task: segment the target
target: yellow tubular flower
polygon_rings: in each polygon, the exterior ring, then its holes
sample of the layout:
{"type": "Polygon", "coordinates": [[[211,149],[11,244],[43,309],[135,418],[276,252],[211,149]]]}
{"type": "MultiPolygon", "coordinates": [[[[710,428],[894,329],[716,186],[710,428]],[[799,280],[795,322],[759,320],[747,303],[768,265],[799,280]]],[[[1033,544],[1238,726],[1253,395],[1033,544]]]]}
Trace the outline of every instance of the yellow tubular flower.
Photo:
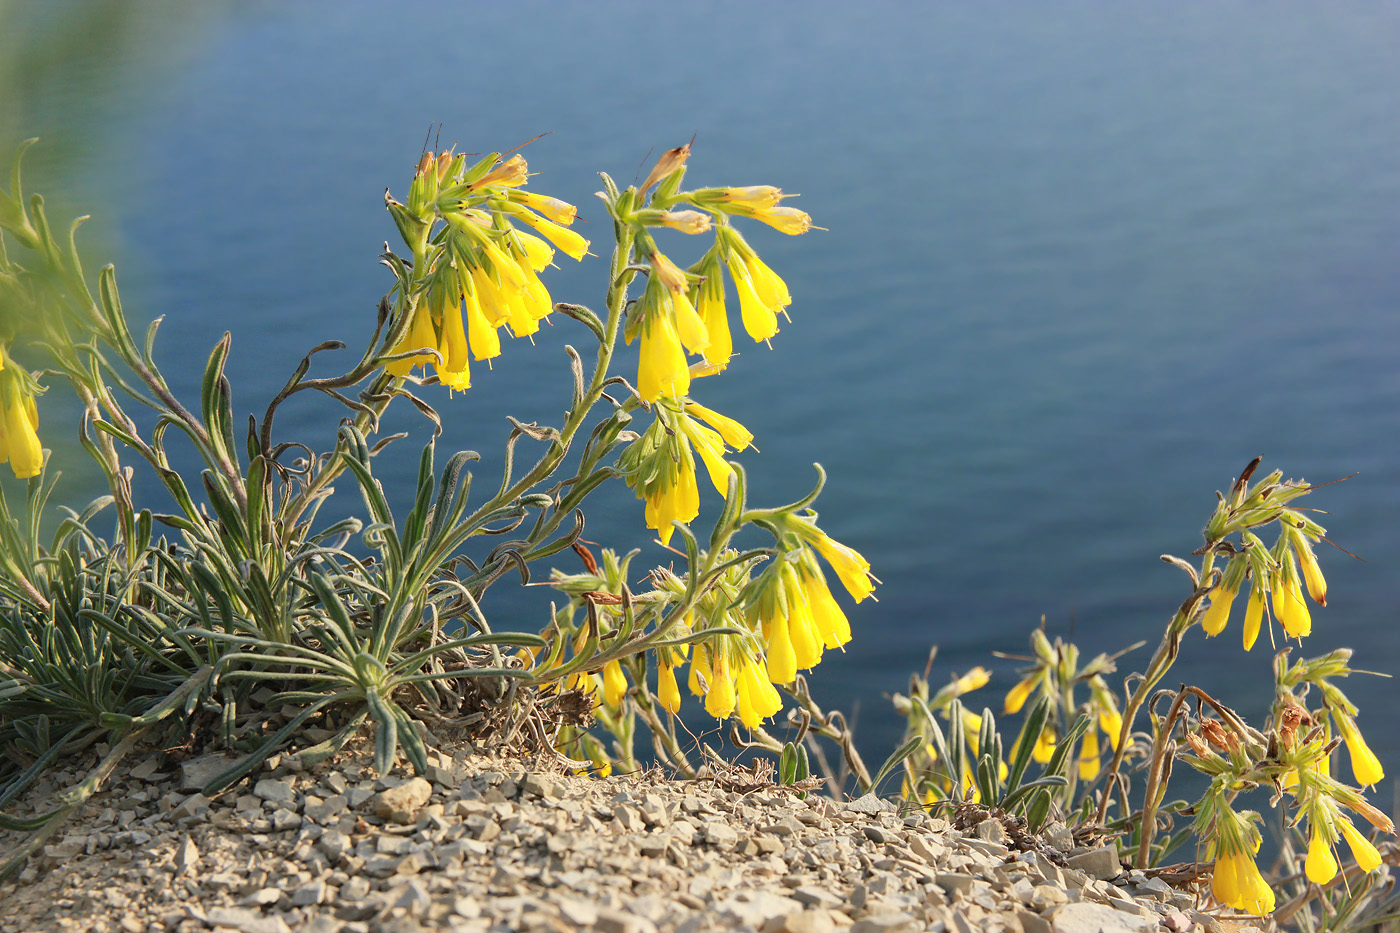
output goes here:
{"type": "Polygon", "coordinates": [[[1082,780],[1091,781],[1098,775],[1100,768],[1100,752],[1097,731],[1091,727],[1084,736],[1078,761],[1079,776],[1082,780]]]}
{"type": "Polygon", "coordinates": [[[710,364],[725,367],[733,354],[732,338],[727,319],[723,282],[717,268],[714,273],[698,287],[696,302],[697,311],[705,327],[709,340],[704,351],[705,360],[710,364]]]}
{"type": "Polygon", "coordinates": [[[765,341],[778,334],[778,324],[775,310],[765,305],[756,292],[746,267],[736,258],[731,258],[729,266],[740,300],[741,317],[746,331],[757,343],[765,341]]]}
{"type": "Polygon", "coordinates": [[[1324,884],[1332,880],[1339,869],[1331,845],[1320,825],[1313,825],[1308,853],[1305,863],[1305,871],[1308,878],[1315,883],[1324,884]]]}
{"type": "Polygon", "coordinates": [[[1099,725],[1108,738],[1112,748],[1116,753],[1123,725],[1122,715],[1115,709],[1110,709],[1099,713],[1099,725]]]}
{"type": "Polygon", "coordinates": [[[1210,603],[1202,617],[1201,624],[1205,633],[1209,638],[1218,635],[1225,627],[1228,620],[1231,605],[1237,594],[1237,590],[1231,590],[1223,586],[1216,586],[1209,593],[1210,603]]]}
{"type": "Polygon", "coordinates": [[[874,585],[869,562],[855,550],[835,541],[823,533],[817,532],[811,537],[815,547],[830,564],[852,597],[859,602],[873,593],[874,585]]]}
{"type": "Polygon", "coordinates": [[[710,680],[710,689],[706,695],[705,706],[706,712],[715,718],[721,720],[728,718],[736,707],[737,699],[734,679],[731,673],[726,651],[721,647],[716,653],[711,669],[713,674],[710,680]]]}
{"type": "Polygon", "coordinates": [[[710,680],[709,656],[704,646],[698,646],[691,661],[691,668],[687,683],[688,689],[693,696],[700,697],[705,695],[707,686],[710,680]]]}
{"type": "Polygon", "coordinates": [[[525,158],[517,153],[494,168],[471,185],[472,189],[492,185],[500,185],[510,187],[517,187],[524,184],[528,181],[528,167],[525,158]]]}
{"type": "Polygon", "coordinates": [[[686,413],[692,413],[712,426],[726,443],[737,451],[745,450],[753,442],[753,435],[741,424],[733,419],[718,413],[692,400],[686,400],[686,413]]]}
{"type": "Polygon", "coordinates": [[[663,396],[678,398],[685,396],[689,391],[690,377],[681,343],[667,314],[654,314],[642,327],[637,391],[645,401],[654,401],[663,396]]]}
{"type": "Polygon", "coordinates": [[[511,192],[511,200],[516,200],[543,215],[551,221],[564,226],[570,226],[576,218],[577,212],[576,206],[555,198],[521,190],[511,192]]]}
{"type": "Polygon", "coordinates": [[[474,290],[464,288],[464,296],[467,334],[474,358],[479,361],[496,357],[501,354],[499,336],[495,328],[487,321],[474,290]]]}
{"type": "Polygon", "coordinates": [[[616,708],[627,693],[628,685],[619,660],[615,659],[605,664],[602,671],[604,703],[611,708],[616,708]]]}
{"type": "Polygon", "coordinates": [[[797,666],[801,670],[808,670],[819,664],[823,653],[822,640],[817,633],[805,592],[795,574],[790,571],[784,574],[788,612],[786,623],[792,644],[797,666]]]}
{"type": "MultiPolygon", "coordinates": [[[[390,352],[401,353],[423,348],[437,348],[438,340],[426,303],[420,302],[409,311],[410,319],[409,329],[390,352]]],[[[425,367],[435,359],[431,354],[421,354],[387,363],[386,371],[395,376],[406,376],[414,367],[425,367]]]]}
{"type": "Polygon", "coordinates": [[[746,657],[741,664],[737,685],[739,698],[738,704],[741,722],[751,730],[782,709],[782,698],[761,671],[756,660],[746,657]]]}
{"type": "Polygon", "coordinates": [[[778,206],[770,208],[754,210],[750,216],[788,235],[799,235],[808,232],[812,226],[811,216],[806,213],[795,208],[778,206]]]}
{"type": "Polygon", "coordinates": [[[1338,729],[1342,734],[1348,750],[1353,774],[1358,784],[1364,786],[1377,785],[1384,777],[1384,771],[1377,757],[1368,746],[1352,718],[1344,713],[1338,712],[1336,718],[1338,729]]]}
{"type": "Polygon", "coordinates": [[[807,581],[806,586],[813,620],[822,639],[823,646],[828,649],[840,648],[850,641],[851,635],[849,621],[833,597],[819,568],[816,568],[814,577],[807,581]]]}
{"type": "Polygon", "coordinates": [[[721,494],[727,496],[729,479],[733,471],[723,457],[725,444],[719,434],[683,415],[680,419],[680,428],[699,454],[706,468],[712,483],[721,494]]]}
{"type": "Polygon", "coordinates": [[[442,322],[442,341],[440,347],[444,360],[437,368],[439,381],[450,389],[459,390],[470,388],[469,363],[469,348],[460,310],[454,306],[443,309],[442,322]]]}
{"type": "Polygon", "coordinates": [[[1338,818],[1338,827],[1346,840],[1357,864],[1363,871],[1370,872],[1378,868],[1382,862],[1381,856],[1375,847],[1366,837],[1362,835],[1350,821],[1343,818],[1338,818]]]}
{"type": "Polygon", "coordinates": [[[1040,734],[1032,751],[1032,759],[1041,764],[1048,763],[1053,755],[1057,744],[1055,735],[1052,729],[1047,726],[1040,734]]]}
{"type": "Polygon", "coordinates": [[[524,253],[531,268],[537,273],[542,271],[551,264],[555,251],[541,238],[517,230],[513,232],[524,253]]]}
{"type": "Polygon", "coordinates": [[[1263,588],[1257,583],[1252,587],[1246,610],[1243,631],[1243,645],[1246,650],[1250,650],[1255,642],[1260,631],[1266,598],[1263,588]]]}
{"type": "Polygon", "coordinates": [[[662,707],[674,715],[678,713],[681,703],[681,697],[673,667],[663,662],[658,662],[658,688],[657,692],[658,700],[662,707]]]}
{"type": "Polygon", "coordinates": [[[1257,867],[1252,856],[1242,851],[1234,851],[1217,857],[1212,882],[1212,893],[1223,904],[1261,917],[1271,912],[1275,905],[1274,893],[1264,880],[1257,867]]]}
{"type": "Polygon", "coordinates": [[[1325,579],[1321,571],[1316,558],[1308,542],[1298,535],[1299,542],[1294,549],[1296,553],[1308,591],[1313,600],[1320,606],[1327,606],[1327,589],[1325,579]]]}
{"type": "Polygon", "coordinates": [[[767,644],[767,672],[771,683],[784,684],[794,682],[798,670],[792,642],[784,619],[772,619],[764,625],[765,640],[767,644]]]}
{"type": "Polygon", "coordinates": [[[1019,682],[1007,693],[1004,704],[1004,714],[1011,715],[1019,712],[1038,684],[1041,675],[1037,672],[1019,682]]]}
{"type": "Polygon", "coordinates": [[[1272,602],[1274,613],[1289,637],[1302,637],[1311,633],[1311,618],[1296,578],[1286,569],[1275,576],[1272,591],[1272,602]]]}
{"type": "Polygon", "coordinates": [[[785,282],[755,255],[744,258],[744,262],[755,292],[764,305],[775,311],[780,311],[793,302],[785,282]]]}
{"type": "Polygon", "coordinates": [[[673,521],[690,522],[699,514],[699,496],[692,455],[686,450],[683,456],[683,462],[678,466],[674,484],[668,487],[660,486],[647,500],[645,515],[647,527],[656,530],[662,543],[667,544],[674,531],[673,521]]]}
{"type": "Polygon", "coordinates": [[[764,209],[776,207],[783,197],[783,193],[779,187],[765,186],[756,186],[737,187],[725,189],[721,196],[722,201],[746,206],[753,209],[764,209]]]}
{"type": "Polygon", "coordinates": [[[510,313],[510,302],[490,272],[480,266],[473,266],[470,271],[471,286],[478,300],[479,307],[488,323],[495,328],[505,323],[510,313]]]}
{"type": "Polygon", "coordinates": [[[956,695],[961,695],[978,689],[986,685],[990,679],[990,674],[985,668],[978,666],[956,680],[954,686],[956,695]]]}
{"type": "Polygon", "coordinates": [[[663,225],[690,235],[708,233],[712,226],[712,218],[707,214],[693,210],[686,210],[675,212],[665,212],[660,218],[663,225]]]}
{"type": "Polygon", "coordinates": [[[587,253],[590,242],[573,231],[529,211],[524,211],[515,215],[531,226],[563,252],[580,262],[587,253]]]}
{"type": "Polygon", "coordinates": [[[705,324],[690,302],[685,292],[676,292],[671,294],[671,301],[676,321],[678,335],[686,349],[693,353],[700,353],[708,346],[709,338],[705,324]]]}
{"type": "Polygon", "coordinates": [[[17,478],[26,479],[36,476],[42,471],[43,459],[42,445],[37,435],[38,418],[37,408],[31,395],[17,391],[4,405],[4,446],[12,471],[17,478]]]}

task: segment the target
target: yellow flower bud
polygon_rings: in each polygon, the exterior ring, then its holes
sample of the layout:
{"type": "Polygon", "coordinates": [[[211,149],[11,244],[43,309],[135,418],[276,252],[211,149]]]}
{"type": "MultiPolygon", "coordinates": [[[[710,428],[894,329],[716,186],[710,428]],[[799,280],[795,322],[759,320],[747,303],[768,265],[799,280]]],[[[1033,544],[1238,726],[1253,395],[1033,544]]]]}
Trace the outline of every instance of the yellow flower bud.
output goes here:
{"type": "Polygon", "coordinates": [[[956,696],[976,690],[987,684],[990,679],[990,674],[985,668],[978,666],[957,679],[953,684],[956,696]]]}
{"type": "Polygon", "coordinates": [[[1004,702],[1004,713],[1010,715],[1018,713],[1023,707],[1026,701],[1039,683],[1041,675],[1037,672],[1019,682],[1008,692],[1004,702]]]}
{"type": "Polygon", "coordinates": [[[1316,558],[1309,544],[1305,541],[1300,540],[1295,549],[1300,567],[1309,593],[1313,600],[1320,606],[1326,606],[1327,589],[1325,579],[1321,571],[1316,558]]]}
{"type": "Polygon", "coordinates": [[[688,142],[686,145],[666,151],[654,166],[639,191],[644,192],[654,184],[664,178],[670,175],[684,166],[691,151],[691,146],[688,142]]]}
{"type": "Polygon", "coordinates": [[[1338,865],[1330,844],[1321,825],[1313,825],[1308,853],[1305,863],[1305,871],[1308,878],[1315,883],[1324,884],[1332,880],[1338,870],[1338,865]]]}
{"type": "Polygon", "coordinates": [[[765,209],[777,206],[783,196],[782,190],[776,187],[764,185],[760,186],[736,187],[724,189],[721,195],[721,200],[755,209],[765,209]]]}
{"type": "Polygon", "coordinates": [[[1226,625],[1232,603],[1237,594],[1237,590],[1231,590],[1219,584],[1211,590],[1209,596],[1211,602],[1202,617],[1201,624],[1206,636],[1211,637],[1220,634],[1226,625]]]}
{"type": "Polygon", "coordinates": [[[701,234],[711,231],[712,226],[712,219],[709,215],[699,211],[690,210],[673,212],[665,212],[660,218],[663,225],[690,235],[701,234]]]}
{"type": "Polygon", "coordinates": [[[1369,872],[1379,868],[1382,862],[1381,856],[1375,847],[1366,837],[1362,835],[1350,821],[1343,818],[1338,818],[1338,825],[1350,848],[1357,865],[1364,871],[1369,872]]]}
{"type": "Polygon", "coordinates": [[[604,703],[611,708],[616,708],[625,696],[629,688],[619,660],[615,659],[604,665],[602,672],[604,703]]]}
{"type": "Polygon", "coordinates": [[[1243,645],[1246,650],[1250,650],[1255,642],[1260,630],[1265,604],[1266,597],[1262,586],[1256,582],[1251,591],[1246,610],[1243,629],[1243,645]]]}
{"type": "Polygon", "coordinates": [[[660,705],[669,712],[674,715],[678,713],[681,703],[681,698],[673,666],[661,662],[658,666],[658,689],[657,694],[660,705]]]}
{"type": "Polygon", "coordinates": [[[1339,713],[1336,717],[1338,728],[1344,738],[1349,754],[1353,774],[1358,784],[1364,786],[1377,785],[1384,777],[1384,771],[1378,759],[1369,747],[1352,718],[1344,713],[1339,713]]]}
{"type": "Polygon", "coordinates": [[[534,210],[543,215],[553,222],[565,226],[572,224],[576,218],[577,212],[576,206],[555,198],[521,190],[517,190],[510,193],[511,200],[519,201],[534,210]]]}

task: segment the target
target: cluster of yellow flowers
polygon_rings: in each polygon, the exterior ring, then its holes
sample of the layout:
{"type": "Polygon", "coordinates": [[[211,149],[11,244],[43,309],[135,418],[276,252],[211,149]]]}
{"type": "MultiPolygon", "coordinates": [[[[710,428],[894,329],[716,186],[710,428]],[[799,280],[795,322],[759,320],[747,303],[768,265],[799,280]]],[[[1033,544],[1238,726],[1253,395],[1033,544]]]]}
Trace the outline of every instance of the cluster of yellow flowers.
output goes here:
{"type": "Polygon", "coordinates": [[[1024,671],[1022,679],[1008,691],[1004,701],[1004,714],[1017,714],[1034,694],[1041,693],[1054,699],[1057,716],[1048,721],[1036,741],[1032,754],[1034,760],[1042,764],[1050,761],[1058,742],[1058,715],[1076,709],[1073,691],[1081,683],[1088,687],[1090,695],[1083,709],[1094,721],[1082,738],[1077,763],[1079,778],[1092,781],[1100,772],[1103,747],[1098,736],[1101,730],[1107,740],[1108,748],[1116,752],[1123,727],[1123,720],[1114,693],[1103,676],[1113,670],[1112,659],[1100,654],[1081,669],[1078,664],[1079,652],[1077,646],[1057,640],[1052,644],[1041,628],[1032,633],[1033,665],[1024,671]]]}
{"type": "Polygon", "coordinates": [[[38,415],[34,397],[34,388],[26,373],[9,357],[8,347],[0,342],[0,463],[8,462],[15,476],[19,478],[29,478],[39,475],[43,465],[43,450],[37,434],[38,415]]]}
{"type": "Polygon", "coordinates": [[[1303,584],[1317,606],[1327,606],[1326,582],[1312,548],[1312,542],[1323,537],[1326,530],[1297,511],[1283,510],[1279,518],[1281,533],[1275,546],[1271,551],[1251,532],[1242,532],[1245,547],[1234,555],[1209,595],[1210,603],[1200,620],[1207,637],[1220,634],[1226,626],[1233,602],[1248,578],[1250,589],[1243,625],[1243,643],[1246,650],[1252,649],[1260,631],[1267,603],[1272,605],[1272,613],[1288,637],[1300,638],[1311,634],[1311,614],[1303,597],[1303,584]]]}
{"type": "Polygon", "coordinates": [[[440,382],[453,390],[470,387],[469,357],[485,361],[500,355],[499,329],[507,326],[515,337],[532,335],[554,305],[538,274],[553,261],[553,245],[578,261],[587,253],[589,242],[571,229],[577,208],[557,199],[521,189],[528,180],[527,162],[517,154],[501,162],[494,154],[468,170],[463,155],[446,152],[422,157],[411,188],[408,205],[390,205],[415,250],[415,261],[427,263],[427,271],[420,279],[421,293],[404,297],[406,324],[388,354],[398,357],[385,365],[390,374],[406,377],[414,367],[433,365],[440,382]],[[517,220],[535,229],[545,239],[518,229],[517,220]],[[433,234],[433,225],[439,217],[446,223],[433,234]]]}

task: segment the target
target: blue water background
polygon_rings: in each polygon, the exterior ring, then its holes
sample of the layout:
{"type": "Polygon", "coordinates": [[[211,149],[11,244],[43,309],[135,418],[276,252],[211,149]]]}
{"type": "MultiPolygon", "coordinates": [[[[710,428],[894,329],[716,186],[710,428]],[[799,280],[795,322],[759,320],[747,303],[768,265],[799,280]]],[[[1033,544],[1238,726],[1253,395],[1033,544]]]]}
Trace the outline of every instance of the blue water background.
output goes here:
{"type": "MultiPolygon", "coordinates": [[[[1193,551],[1215,496],[1253,456],[1316,483],[1356,475],[1309,498],[1346,553],[1320,547],[1332,590],[1304,652],[1355,646],[1360,667],[1399,672],[1400,263],[1400,7],[1382,4],[1106,3],[608,3],[71,3],[9,6],[0,64],[2,141],[44,135],[28,176],[63,208],[95,214],[84,241],[118,262],[126,307],[138,322],[165,315],[158,352],[177,391],[193,396],[207,349],[227,328],[236,336],[229,368],[240,416],[260,411],[306,349],[327,338],[362,346],[389,278],[375,258],[394,230],[381,205],[385,186],[401,197],[430,126],[468,153],[528,145],[534,188],[579,204],[598,253],[609,236],[595,171],[632,183],[660,151],[696,136],[689,183],[781,185],[826,229],[793,239],[750,223],[745,235],[792,287],[792,318],[769,349],[746,342],[725,377],[696,384],[695,396],[752,428],[762,453],[746,454],[753,503],[778,504],[805,493],[818,460],[832,477],[819,505],[823,528],[868,556],[881,580],[877,601],[849,608],[856,640],[817,669],[814,690],[828,704],[857,711],[862,748],[878,761],[901,729],[886,700],[939,644],[935,682],[980,663],[994,667],[990,706],[1016,677],[991,651],[1021,651],[1038,620],[1092,653],[1157,639],[1188,583],[1157,555],[1193,551]]],[[[443,447],[499,448],[506,415],[557,424],[568,384],[561,345],[588,346],[586,332],[564,319],[530,344],[517,340],[464,398],[434,397],[448,424],[443,447]]],[[[1267,707],[1268,645],[1243,654],[1237,621],[1213,642],[1193,631],[1166,686],[1187,678],[1257,719],[1267,707]]],[[[1358,677],[1346,686],[1388,771],[1400,769],[1394,681],[1358,677]]],[[[589,514],[588,539],[623,549],[640,541],[641,507],[624,489],[589,514]]],[[[607,263],[560,258],[547,281],[556,298],[600,306],[607,263]]],[[[45,441],[65,453],[74,503],[98,487],[61,427],[71,415],[56,391],[45,404],[45,441]]],[[[539,628],[549,597],[541,590],[486,606],[498,627],[539,628]]],[[[289,405],[277,436],[331,442],[326,406],[289,405]]],[[[416,456],[408,446],[378,467],[403,502],[416,456]]],[[[662,244],[687,259],[697,248],[677,233],[662,244]]],[[[497,459],[489,456],[479,475],[491,487],[497,459]]],[[[406,409],[390,426],[422,426],[406,409]]],[[[1124,662],[1140,670],[1150,647],[1124,662]]]]}

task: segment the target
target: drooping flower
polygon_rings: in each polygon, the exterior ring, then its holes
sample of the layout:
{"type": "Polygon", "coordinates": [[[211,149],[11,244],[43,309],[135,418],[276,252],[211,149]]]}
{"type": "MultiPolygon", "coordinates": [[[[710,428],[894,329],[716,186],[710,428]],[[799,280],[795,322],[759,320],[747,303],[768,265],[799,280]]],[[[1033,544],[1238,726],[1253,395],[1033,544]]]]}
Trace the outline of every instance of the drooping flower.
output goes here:
{"type": "MultiPolygon", "coordinates": [[[[1215,860],[1212,882],[1212,894],[1223,904],[1262,917],[1275,909],[1275,895],[1260,873],[1253,856],[1258,850],[1261,840],[1257,829],[1245,816],[1232,810],[1226,804],[1218,803],[1216,807],[1214,850],[1215,860]]],[[[1258,815],[1250,814],[1256,820],[1258,815]]]]}
{"type": "Polygon", "coordinates": [[[1026,701],[1043,679],[1043,671],[1037,667],[1035,672],[1021,680],[1008,691],[1004,703],[1004,713],[1008,715],[1014,715],[1022,709],[1026,701]]]}
{"type": "Polygon", "coordinates": [[[693,402],[662,398],[653,407],[656,419],[646,432],[625,451],[618,463],[626,482],[647,504],[646,516],[647,526],[658,531],[663,543],[668,542],[673,529],[672,521],[690,522],[699,513],[699,497],[692,446],[698,452],[716,489],[727,497],[732,469],[724,459],[725,440],[747,447],[753,436],[738,423],[693,402]],[[717,426],[715,431],[700,423],[692,414],[717,426]]]}
{"type": "Polygon", "coordinates": [[[810,520],[796,519],[790,527],[797,531],[804,541],[814,547],[830,565],[854,600],[859,602],[873,593],[877,579],[872,575],[870,563],[856,550],[834,540],[823,532],[810,520]]]}
{"type": "Polygon", "coordinates": [[[690,384],[689,368],[672,320],[669,315],[655,314],[642,325],[638,382],[638,392],[645,401],[655,401],[662,397],[679,398],[688,393],[690,384]]]}
{"type": "Polygon", "coordinates": [[[1295,544],[1294,548],[1309,594],[1319,606],[1327,606],[1327,588],[1325,579],[1310,545],[1305,536],[1298,534],[1295,538],[1295,544]]]}
{"type": "Polygon", "coordinates": [[[628,689],[628,685],[619,660],[615,659],[605,664],[602,671],[603,683],[603,701],[609,708],[615,708],[620,704],[628,689]]]}
{"type": "Polygon", "coordinates": [[[1382,859],[1376,847],[1364,836],[1357,829],[1350,821],[1343,817],[1338,817],[1337,823],[1342,835],[1346,840],[1352,852],[1357,865],[1364,871],[1370,872],[1380,867],[1382,859]]]}
{"type": "Polygon", "coordinates": [[[1237,594],[1237,590],[1230,589],[1221,584],[1211,590],[1209,595],[1210,603],[1201,620],[1202,628],[1207,636],[1216,636],[1225,628],[1232,603],[1237,594]]]}
{"type": "Polygon", "coordinates": [[[1334,718],[1347,746],[1353,774],[1358,784],[1364,786],[1377,785],[1384,777],[1384,771],[1377,757],[1369,747],[1352,717],[1343,711],[1334,711],[1334,718]]]}
{"type": "Polygon", "coordinates": [[[1332,880],[1338,870],[1338,864],[1332,850],[1332,846],[1320,821],[1313,823],[1308,851],[1305,863],[1305,871],[1308,878],[1315,883],[1324,884],[1332,880]]]}
{"type": "Polygon", "coordinates": [[[1261,627],[1266,600],[1266,596],[1263,586],[1256,580],[1252,588],[1247,605],[1243,628],[1243,645],[1246,651],[1251,650],[1257,638],[1261,627]]]}
{"type": "Polygon", "coordinates": [[[1278,571],[1274,576],[1271,596],[1273,612],[1289,637],[1301,637],[1309,635],[1311,630],[1311,616],[1303,597],[1291,554],[1285,554],[1278,571]]]}

